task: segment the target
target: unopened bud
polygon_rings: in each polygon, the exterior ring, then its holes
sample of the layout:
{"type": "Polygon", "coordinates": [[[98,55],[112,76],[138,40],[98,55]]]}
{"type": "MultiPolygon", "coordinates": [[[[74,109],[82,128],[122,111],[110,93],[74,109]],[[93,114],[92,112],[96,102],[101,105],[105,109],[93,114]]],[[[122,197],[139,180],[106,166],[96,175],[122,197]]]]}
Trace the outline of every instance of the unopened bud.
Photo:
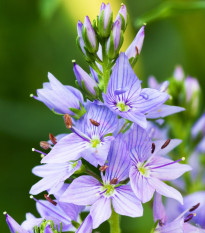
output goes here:
{"type": "Polygon", "coordinates": [[[50,133],[49,134],[49,138],[54,145],[58,142],[57,141],[54,135],[50,133]]]}
{"type": "Polygon", "coordinates": [[[71,129],[72,127],[72,119],[69,114],[65,114],[64,116],[64,120],[66,127],[66,128],[71,129]]]}
{"type": "Polygon", "coordinates": [[[44,149],[44,150],[48,150],[51,146],[47,141],[41,141],[40,143],[40,147],[44,149]]]}
{"type": "Polygon", "coordinates": [[[83,53],[84,54],[86,54],[85,50],[84,46],[85,48],[85,44],[82,36],[82,31],[83,23],[79,20],[77,24],[77,33],[78,35],[77,40],[77,44],[80,49],[83,53]]]}
{"type": "Polygon", "coordinates": [[[106,165],[101,166],[99,169],[102,173],[103,172],[106,170],[108,170],[106,169],[110,166],[106,165]]]}
{"type": "Polygon", "coordinates": [[[121,4],[121,7],[115,20],[116,22],[116,20],[120,20],[121,22],[121,28],[124,32],[125,30],[127,25],[128,17],[126,6],[123,4],[121,4]]]}

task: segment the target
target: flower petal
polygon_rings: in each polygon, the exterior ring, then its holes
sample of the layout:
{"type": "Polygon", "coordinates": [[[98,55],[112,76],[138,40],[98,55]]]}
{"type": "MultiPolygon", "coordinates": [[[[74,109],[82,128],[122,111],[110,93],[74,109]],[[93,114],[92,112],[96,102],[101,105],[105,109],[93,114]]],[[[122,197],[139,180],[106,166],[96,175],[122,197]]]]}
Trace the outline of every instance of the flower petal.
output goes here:
{"type": "Polygon", "coordinates": [[[77,233],[92,233],[93,226],[92,228],[92,226],[93,224],[91,215],[89,214],[84,220],[82,224],[80,226],[76,232],[77,233]]]}
{"type": "Polygon", "coordinates": [[[21,227],[10,215],[6,214],[6,221],[9,227],[11,233],[17,233],[15,232],[22,233],[29,233],[21,227]]]}
{"type": "Polygon", "coordinates": [[[159,221],[163,224],[166,224],[167,220],[167,218],[165,208],[162,202],[162,196],[156,192],[154,197],[153,206],[153,211],[154,221],[161,220],[159,221]]]}
{"type": "Polygon", "coordinates": [[[133,192],[133,191],[130,186],[131,185],[123,185],[118,187],[114,190],[116,191],[114,196],[112,200],[113,207],[116,213],[119,213],[117,214],[133,217],[139,217],[143,215],[143,208],[141,203],[139,199],[137,199],[133,192]]]}

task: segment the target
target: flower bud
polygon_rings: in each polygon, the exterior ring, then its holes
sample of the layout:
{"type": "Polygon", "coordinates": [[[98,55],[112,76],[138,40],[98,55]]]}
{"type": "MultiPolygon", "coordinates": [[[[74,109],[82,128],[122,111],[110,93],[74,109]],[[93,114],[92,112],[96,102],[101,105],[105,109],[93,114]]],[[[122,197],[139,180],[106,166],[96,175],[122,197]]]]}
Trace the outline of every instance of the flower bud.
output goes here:
{"type": "Polygon", "coordinates": [[[112,23],[113,19],[113,13],[112,11],[109,2],[106,6],[104,3],[102,3],[99,16],[98,19],[98,25],[99,35],[102,37],[108,37],[111,31],[112,26],[113,22],[112,23]]]}
{"type": "Polygon", "coordinates": [[[128,17],[126,6],[123,4],[121,4],[121,7],[115,20],[115,21],[120,20],[121,22],[121,28],[124,32],[125,30],[127,25],[128,17]]]}
{"type": "Polygon", "coordinates": [[[182,81],[184,77],[184,72],[181,66],[177,66],[174,71],[174,75],[173,73],[174,78],[178,81],[182,81]]]}
{"type": "Polygon", "coordinates": [[[88,16],[86,16],[85,19],[84,24],[82,28],[82,35],[85,45],[86,49],[91,53],[96,53],[98,49],[98,42],[95,31],[92,26],[90,20],[88,16]]]}
{"type": "Polygon", "coordinates": [[[95,88],[97,88],[97,84],[94,79],[93,79],[78,65],[74,62],[73,65],[74,63],[73,70],[75,75],[78,83],[80,87],[84,89],[85,88],[88,92],[89,93],[95,96],[96,96],[96,92],[95,88]]]}
{"type": "Polygon", "coordinates": [[[85,47],[85,44],[82,37],[82,30],[83,24],[79,19],[77,26],[77,33],[78,35],[77,40],[77,44],[82,52],[85,54],[86,54],[84,47],[85,47]]]}
{"type": "Polygon", "coordinates": [[[136,62],[136,60],[141,51],[143,44],[144,38],[144,34],[145,26],[142,26],[140,30],[138,32],[136,36],[133,41],[128,48],[125,53],[128,58],[129,59],[133,59],[132,63],[136,62]]]}
{"type": "Polygon", "coordinates": [[[107,42],[107,50],[108,56],[110,59],[114,59],[116,56],[118,54],[123,42],[123,34],[121,30],[121,21],[119,20],[117,20],[113,25],[112,29],[111,34],[107,42]]]}

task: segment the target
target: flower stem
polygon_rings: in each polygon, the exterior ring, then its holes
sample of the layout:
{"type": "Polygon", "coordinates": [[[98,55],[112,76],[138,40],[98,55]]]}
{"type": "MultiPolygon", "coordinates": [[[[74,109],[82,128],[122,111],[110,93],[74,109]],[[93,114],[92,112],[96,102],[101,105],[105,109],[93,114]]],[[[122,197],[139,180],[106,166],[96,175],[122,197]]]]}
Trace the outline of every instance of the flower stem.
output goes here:
{"type": "Polygon", "coordinates": [[[120,216],[115,212],[113,208],[112,209],[112,214],[109,220],[110,228],[110,233],[121,233],[120,224],[120,216]]]}

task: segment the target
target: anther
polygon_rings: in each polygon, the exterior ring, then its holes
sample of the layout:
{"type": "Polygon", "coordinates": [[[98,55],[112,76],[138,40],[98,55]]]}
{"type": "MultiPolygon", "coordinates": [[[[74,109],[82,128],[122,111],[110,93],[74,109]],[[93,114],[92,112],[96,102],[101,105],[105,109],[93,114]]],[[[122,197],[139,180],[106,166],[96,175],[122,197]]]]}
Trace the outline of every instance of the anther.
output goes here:
{"type": "Polygon", "coordinates": [[[50,133],[49,134],[49,138],[54,145],[58,142],[57,141],[54,135],[50,133]]]}
{"type": "Polygon", "coordinates": [[[189,208],[189,212],[191,212],[197,209],[200,205],[200,203],[199,203],[195,205],[190,209],[189,208]]]}
{"type": "Polygon", "coordinates": [[[113,178],[110,182],[110,184],[117,184],[118,180],[117,178],[113,178]]]}
{"type": "Polygon", "coordinates": [[[72,119],[69,114],[65,114],[64,116],[64,120],[66,127],[66,128],[71,129],[72,127],[72,119]]]}
{"type": "Polygon", "coordinates": [[[167,139],[165,143],[162,145],[161,149],[162,149],[166,148],[169,144],[171,140],[172,139],[167,139]]]}
{"type": "Polygon", "coordinates": [[[155,149],[155,143],[152,143],[152,148],[151,153],[154,153],[155,149]]]}
{"type": "Polygon", "coordinates": [[[90,119],[91,124],[93,124],[93,125],[98,127],[100,124],[100,123],[92,119],[90,119]]]}
{"type": "Polygon", "coordinates": [[[138,56],[139,54],[139,50],[137,46],[135,46],[137,53],[138,56]]]}
{"type": "Polygon", "coordinates": [[[47,141],[41,141],[40,143],[40,147],[44,149],[44,150],[48,150],[51,146],[47,141]]]}
{"type": "Polygon", "coordinates": [[[189,221],[195,216],[196,216],[195,212],[194,214],[189,214],[184,220],[184,222],[188,222],[189,221]]]}
{"type": "Polygon", "coordinates": [[[50,196],[48,194],[44,194],[45,199],[51,203],[52,204],[56,206],[57,204],[57,202],[56,202],[50,198],[50,196]]]}
{"type": "Polygon", "coordinates": [[[98,169],[102,172],[104,172],[106,169],[107,171],[108,165],[104,165],[102,166],[98,169]]]}

